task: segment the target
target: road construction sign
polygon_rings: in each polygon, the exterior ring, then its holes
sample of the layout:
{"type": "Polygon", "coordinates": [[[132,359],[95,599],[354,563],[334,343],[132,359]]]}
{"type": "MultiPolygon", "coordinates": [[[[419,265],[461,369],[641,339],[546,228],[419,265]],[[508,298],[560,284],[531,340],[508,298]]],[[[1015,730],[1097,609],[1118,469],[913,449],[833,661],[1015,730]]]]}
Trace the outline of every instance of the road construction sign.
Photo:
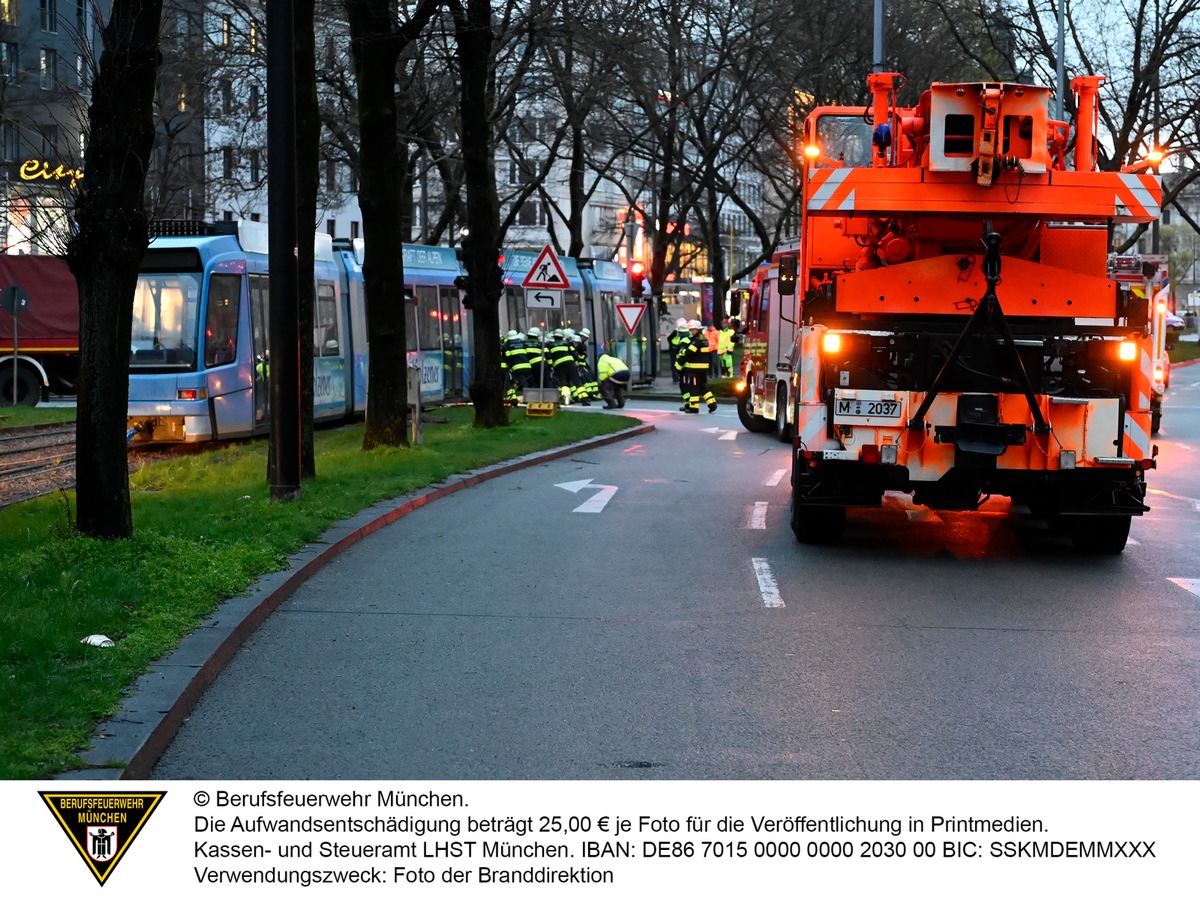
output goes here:
{"type": "Polygon", "coordinates": [[[567,288],[569,284],[568,279],[562,266],[553,249],[550,245],[546,245],[537,257],[520,285],[525,288],[557,289],[562,290],[567,288]]]}
{"type": "Polygon", "coordinates": [[[633,336],[640,321],[646,310],[646,304],[623,304],[617,303],[616,308],[629,333],[633,336]]]}

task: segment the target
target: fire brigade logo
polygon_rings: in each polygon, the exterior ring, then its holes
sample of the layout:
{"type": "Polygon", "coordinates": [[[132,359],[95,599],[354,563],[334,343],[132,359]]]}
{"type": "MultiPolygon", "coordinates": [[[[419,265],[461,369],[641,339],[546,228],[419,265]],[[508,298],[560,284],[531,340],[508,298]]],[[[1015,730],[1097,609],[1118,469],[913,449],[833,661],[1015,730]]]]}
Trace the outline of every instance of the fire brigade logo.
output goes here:
{"type": "Polygon", "coordinates": [[[166,793],[46,792],[39,792],[64,831],[99,883],[103,885],[166,793]]]}

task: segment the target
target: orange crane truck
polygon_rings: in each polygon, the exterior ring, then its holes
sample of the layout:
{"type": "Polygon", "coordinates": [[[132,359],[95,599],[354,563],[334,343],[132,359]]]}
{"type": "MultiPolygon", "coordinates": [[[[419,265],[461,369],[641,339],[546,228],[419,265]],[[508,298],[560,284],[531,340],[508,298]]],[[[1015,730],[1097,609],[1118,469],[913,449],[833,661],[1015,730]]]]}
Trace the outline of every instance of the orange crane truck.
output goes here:
{"type": "Polygon", "coordinates": [[[804,120],[802,228],[795,253],[782,253],[759,273],[748,314],[765,332],[749,331],[740,413],[755,428],[773,427],[793,444],[791,526],[799,542],[818,543],[841,538],[848,508],[880,506],[886,491],[907,493],[915,504],[942,510],[973,510],[996,494],[1044,518],[1086,552],[1119,553],[1126,545],[1132,517],[1147,512],[1145,472],[1156,465],[1151,436],[1154,354],[1149,299],[1108,275],[1109,226],[1114,222],[1149,223],[1161,212],[1161,182],[1147,164],[1120,171],[1098,171],[1095,150],[1100,75],[1072,80],[1078,113],[1074,128],[1049,116],[1050,89],[1041,86],[1001,83],[934,83],[911,109],[896,105],[903,76],[879,72],[868,77],[870,107],[819,106],[804,120]],[[774,391],[771,422],[754,396],[769,373],[774,391]],[[769,321],[795,340],[769,354],[769,321]]]}

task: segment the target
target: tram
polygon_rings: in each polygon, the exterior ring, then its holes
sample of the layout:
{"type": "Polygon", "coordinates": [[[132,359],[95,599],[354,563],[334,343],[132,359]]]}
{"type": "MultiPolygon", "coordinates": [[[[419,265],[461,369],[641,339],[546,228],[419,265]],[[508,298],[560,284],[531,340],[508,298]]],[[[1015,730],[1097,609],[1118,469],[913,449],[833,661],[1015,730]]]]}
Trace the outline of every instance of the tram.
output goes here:
{"type": "MultiPolygon", "coordinates": [[[[266,224],[246,221],[211,223],[191,222],[154,223],[154,236],[142,262],[133,303],[128,416],[129,431],[133,442],[200,442],[264,435],[269,429],[269,269],[266,224]]],[[[533,251],[504,252],[504,292],[499,305],[502,330],[590,329],[589,364],[604,350],[624,358],[640,382],[653,379],[652,315],[644,315],[632,337],[616,309],[626,298],[625,272],[617,263],[599,260],[560,259],[568,284],[547,299],[519,286],[537,257],[533,251]]],[[[365,414],[369,370],[361,239],[336,241],[320,233],[315,236],[313,343],[314,369],[314,422],[334,421],[365,414]]],[[[423,406],[467,400],[471,366],[471,329],[460,286],[464,270],[453,248],[404,244],[407,365],[420,371],[420,399],[423,406]]]]}

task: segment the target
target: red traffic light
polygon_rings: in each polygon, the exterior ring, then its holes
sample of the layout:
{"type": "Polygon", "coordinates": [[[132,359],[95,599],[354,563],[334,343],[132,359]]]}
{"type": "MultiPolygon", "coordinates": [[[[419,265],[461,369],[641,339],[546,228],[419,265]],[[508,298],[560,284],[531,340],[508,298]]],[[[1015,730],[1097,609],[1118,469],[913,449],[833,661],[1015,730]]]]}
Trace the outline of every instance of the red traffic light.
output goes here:
{"type": "Polygon", "coordinates": [[[630,263],[628,270],[631,277],[636,278],[640,278],[644,277],[646,269],[645,264],[639,260],[635,260],[630,263]]]}

